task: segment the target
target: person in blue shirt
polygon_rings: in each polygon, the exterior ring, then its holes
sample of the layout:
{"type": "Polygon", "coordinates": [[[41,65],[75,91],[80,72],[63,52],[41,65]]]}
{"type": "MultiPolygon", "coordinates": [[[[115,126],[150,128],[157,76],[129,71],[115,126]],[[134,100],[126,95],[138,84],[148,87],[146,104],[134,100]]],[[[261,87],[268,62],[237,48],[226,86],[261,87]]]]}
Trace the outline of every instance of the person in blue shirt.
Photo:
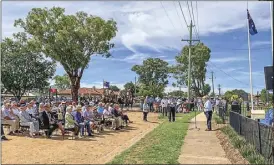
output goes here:
{"type": "Polygon", "coordinates": [[[87,128],[88,136],[92,136],[91,132],[91,128],[89,122],[85,122],[83,116],[82,112],[82,108],[81,106],[77,106],[76,109],[75,119],[78,124],[80,127],[81,132],[81,136],[84,136],[84,132],[85,128],[87,128]]]}
{"type": "Polygon", "coordinates": [[[103,104],[100,102],[97,109],[98,112],[101,116],[103,114],[104,108],[103,104]]]}

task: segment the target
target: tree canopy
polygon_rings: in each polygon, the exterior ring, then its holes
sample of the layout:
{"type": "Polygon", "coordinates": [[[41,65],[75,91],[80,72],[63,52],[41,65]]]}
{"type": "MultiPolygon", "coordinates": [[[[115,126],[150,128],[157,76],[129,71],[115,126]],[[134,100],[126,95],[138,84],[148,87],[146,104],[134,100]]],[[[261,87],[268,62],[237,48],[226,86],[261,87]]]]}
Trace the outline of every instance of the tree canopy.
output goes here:
{"type": "Polygon", "coordinates": [[[267,101],[274,103],[273,102],[273,98],[272,100],[273,94],[267,93],[267,90],[266,89],[262,89],[261,92],[260,99],[263,103],[267,103],[267,101]]]}
{"type": "Polygon", "coordinates": [[[142,65],[136,65],[132,67],[132,71],[135,71],[139,76],[139,80],[138,80],[140,84],[139,95],[145,96],[150,95],[158,96],[156,95],[162,96],[165,88],[168,83],[169,69],[168,64],[169,63],[165,61],[158,58],[149,58],[145,60],[144,60],[142,65]]]}
{"type": "MultiPolygon", "coordinates": [[[[206,68],[207,64],[205,64],[209,61],[210,57],[210,53],[212,51],[205,45],[202,43],[198,43],[192,47],[191,60],[191,87],[193,91],[194,91],[196,96],[203,96],[209,93],[208,90],[208,85],[207,87],[205,83],[206,73],[206,68]]],[[[175,57],[177,64],[173,66],[171,70],[175,79],[177,80],[176,85],[180,86],[188,84],[188,68],[189,46],[184,46],[179,55],[175,57]]]]}
{"type": "Polygon", "coordinates": [[[70,79],[72,92],[72,98],[76,101],[78,97],[78,90],[80,87],[80,81],[84,71],[88,66],[88,64],[92,55],[101,55],[108,58],[110,54],[109,50],[114,47],[114,44],[109,41],[116,36],[117,29],[115,20],[105,20],[99,17],[87,14],[87,13],[80,11],[73,15],[65,15],[65,9],[57,7],[51,8],[33,8],[28,14],[25,20],[21,19],[15,21],[15,26],[18,26],[24,29],[31,37],[32,45],[35,49],[44,53],[48,57],[50,57],[54,60],[60,62],[70,79]]]}
{"type": "Polygon", "coordinates": [[[32,46],[27,37],[27,33],[19,32],[21,33],[14,34],[12,38],[5,38],[1,44],[2,51],[1,60],[1,80],[7,92],[9,92],[19,99],[28,91],[35,89],[42,89],[46,86],[49,85],[48,81],[54,74],[56,66],[54,62],[46,60],[42,54],[38,52],[31,50],[32,46]]]}
{"type": "Polygon", "coordinates": [[[117,86],[113,85],[110,85],[109,89],[113,91],[120,91],[120,90],[117,86]]]}
{"type": "Polygon", "coordinates": [[[57,75],[53,78],[55,81],[55,82],[54,86],[58,89],[63,89],[61,90],[68,89],[71,87],[70,83],[71,83],[69,78],[67,74],[62,75],[64,76],[57,75]]]}

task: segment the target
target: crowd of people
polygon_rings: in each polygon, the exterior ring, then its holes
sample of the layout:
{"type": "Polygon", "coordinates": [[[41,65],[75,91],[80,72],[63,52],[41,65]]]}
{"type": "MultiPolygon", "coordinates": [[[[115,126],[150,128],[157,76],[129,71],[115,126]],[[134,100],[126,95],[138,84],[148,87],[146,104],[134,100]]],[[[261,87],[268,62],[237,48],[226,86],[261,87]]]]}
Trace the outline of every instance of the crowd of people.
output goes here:
{"type": "Polygon", "coordinates": [[[1,118],[2,123],[1,126],[1,134],[2,140],[7,140],[4,134],[3,126],[7,126],[9,129],[8,135],[16,135],[20,134],[24,129],[22,128],[27,128],[29,132],[29,136],[33,138],[37,136],[42,136],[43,132],[47,138],[51,138],[53,132],[59,129],[63,137],[67,132],[73,132],[75,138],[82,138],[85,134],[86,131],[89,134],[86,136],[93,136],[93,131],[99,128],[102,129],[106,126],[114,130],[118,130],[122,129],[130,123],[131,123],[127,114],[121,109],[119,104],[97,102],[99,103],[89,102],[81,103],[85,105],[77,105],[76,102],[64,102],[66,101],[59,102],[43,103],[39,103],[34,100],[27,102],[23,100],[19,102],[7,100],[5,100],[2,105],[1,118]]]}
{"type": "Polygon", "coordinates": [[[204,112],[207,119],[207,128],[206,132],[211,130],[211,124],[212,114],[214,110],[218,110],[220,108],[218,107],[223,107],[225,111],[225,109],[227,101],[225,99],[215,98],[211,98],[207,96],[201,97],[193,98],[189,100],[184,98],[179,97],[167,96],[161,98],[158,96],[154,98],[153,96],[147,96],[141,100],[140,106],[143,112],[143,120],[147,122],[147,117],[149,112],[159,112],[163,114],[163,116],[168,116],[169,123],[170,122],[174,122],[175,120],[175,114],[183,112],[183,113],[187,113],[191,111],[194,111],[194,108],[197,108],[197,111],[202,112],[204,112]]]}

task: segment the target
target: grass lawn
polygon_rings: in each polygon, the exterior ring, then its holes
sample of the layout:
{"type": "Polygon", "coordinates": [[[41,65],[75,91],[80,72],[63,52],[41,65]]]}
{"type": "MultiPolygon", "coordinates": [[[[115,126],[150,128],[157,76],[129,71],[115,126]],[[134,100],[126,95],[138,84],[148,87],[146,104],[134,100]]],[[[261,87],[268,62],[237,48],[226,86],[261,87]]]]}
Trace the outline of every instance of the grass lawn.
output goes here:
{"type": "Polygon", "coordinates": [[[166,117],[160,119],[165,121],[134,145],[117,156],[110,162],[107,164],[180,164],[177,162],[184,140],[184,138],[187,132],[189,123],[187,122],[195,116],[194,112],[187,114],[177,114],[176,121],[169,123],[166,117]]]}

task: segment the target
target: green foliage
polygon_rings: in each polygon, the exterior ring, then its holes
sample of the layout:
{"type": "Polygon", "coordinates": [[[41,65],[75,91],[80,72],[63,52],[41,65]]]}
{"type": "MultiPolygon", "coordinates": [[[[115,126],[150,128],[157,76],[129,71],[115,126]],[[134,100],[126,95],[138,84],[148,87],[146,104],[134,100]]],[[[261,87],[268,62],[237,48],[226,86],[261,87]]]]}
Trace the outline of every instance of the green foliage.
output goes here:
{"type": "Polygon", "coordinates": [[[249,143],[242,137],[235,132],[232,127],[228,126],[224,126],[226,127],[221,128],[221,130],[224,134],[228,135],[229,138],[231,143],[235,148],[239,149],[240,152],[242,156],[248,160],[250,164],[265,164],[265,162],[264,157],[257,152],[254,146],[249,143]]]}
{"type": "MultiPolygon", "coordinates": [[[[207,62],[208,62],[210,58],[210,54],[211,50],[206,46],[202,43],[199,43],[192,47],[191,60],[191,86],[194,91],[196,96],[202,96],[206,95],[206,92],[208,95],[208,86],[205,88],[206,63],[207,62]]],[[[175,66],[173,66],[171,70],[174,76],[174,77],[177,81],[177,85],[179,85],[179,86],[188,84],[188,68],[189,46],[185,46],[179,55],[175,57],[178,64],[175,66]]]]}
{"type": "MultiPolygon", "coordinates": [[[[127,91],[130,91],[134,96],[135,90],[135,84],[132,82],[128,82],[124,85],[124,89],[127,91]]],[[[140,92],[139,91],[139,86],[136,86],[136,93],[140,92]]]]}
{"type": "Polygon", "coordinates": [[[107,57],[111,56],[109,50],[114,47],[114,44],[109,42],[115,36],[117,31],[116,22],[112,20],[103,20],[102,18],[88,14],[84,12],[77,12],[76,15],[65,15],[65,9],[57,7],[50,8],[52,9],[44,8],[33,8],[28,14],[25,20],[20,19],[15,21],[15,26],[18,26],[24,29],[31,37],[32,48],[42,52],[48,57],[50,57],[61,64],[71,80],[72,89],[72,98],[77,101],[78,95],[78,90],[80,87],[80,81],[84,71],[84,69],[88,67],[88,64],[92,55],[101,55],[107,57]]]}
{"type": "Polygon", "coordinates": [[[5,38],[1,44],[2,51],[1,62],[1,75],[2,83],[7,91],[11,93],[19,99],[28,91],[35,89],[43,89],[44,87],[49,85],[48,81],[54,74],[56,66],[54,62],[48,61],[44,58],[42,54],[33,50],[30,42],[28,39],[26,34],[21,32],[13,35],[13,38],[5,38]]]}
{"type": "MultiPolygon", "coordinates": [[[[115,157],[112,161],[106,164],[178,164],[178,159],[181,152],[181,148],[184,142],[184,139],[187,133],[188,127],[188,121],[194,117],[196,113],[192,113],[186,114],[178,114],[178,117],[174,123],[170,123],[166,120],[162,123],[156,128],[135,144],[131,147],[123,152],[119,155],[115,157]]],[[[164,119],[167,117],[158,117],[164,119]]]]}
{"type": "Polygon", "coordinates": [[[156,95],[162,96],[165,88],[168,83],[168,78],[169,70],[168,63],[158,58],[149,58],[143,61],[143,65],[136,65],[132,67],[132,71],[135,71],[139,76],[140,87],[139,91],[139,95],[145,96],[150,95],[158,96],[156,95]]]}
{"type": "Polygon", "coordinates": [[[245,94],[246,96],[247,94],[244,90],[240,89],[241,90],[235,89],[231,91],[226,91],[224,95],[224,96],[227,100],[232,101],[231,99],[239,99],[242,98],[243,99],[245,94]],[[236,97],[237,95],[237,98],[236,97]]]}
{"type": "Polygon", "coordinates": [[[55,81],[55,82],[54,86],[58,89],[63,89],[61,90],[65,89],[69,89],[71,87],[70,82],[70,80],[67,74],[62,75],[64,76],[57,75],[53,78],[55,81]]]}
{"type": "Polygon", "coordinates": [[[113,85],[110,85],[109,89],[113,91],[120,91],[120,90],[117,86],[113,85]]]}
{"type": "Polygon", "coordinates": [[[267,90],[266,89],[262,89],[261,91],[260,100],[264,103],[268,102],[266,101],[273,102],[273,98],[272,100],[273,94],[268,93],[267,95],[267,90]]]}
{"type": "Polygon", "coordinates": [[[184,92],[179,90],[177,90],[175,91],[170,92],[166,95],[168,95],[176,97],[187,97],[187,93],[184,92]]]}

